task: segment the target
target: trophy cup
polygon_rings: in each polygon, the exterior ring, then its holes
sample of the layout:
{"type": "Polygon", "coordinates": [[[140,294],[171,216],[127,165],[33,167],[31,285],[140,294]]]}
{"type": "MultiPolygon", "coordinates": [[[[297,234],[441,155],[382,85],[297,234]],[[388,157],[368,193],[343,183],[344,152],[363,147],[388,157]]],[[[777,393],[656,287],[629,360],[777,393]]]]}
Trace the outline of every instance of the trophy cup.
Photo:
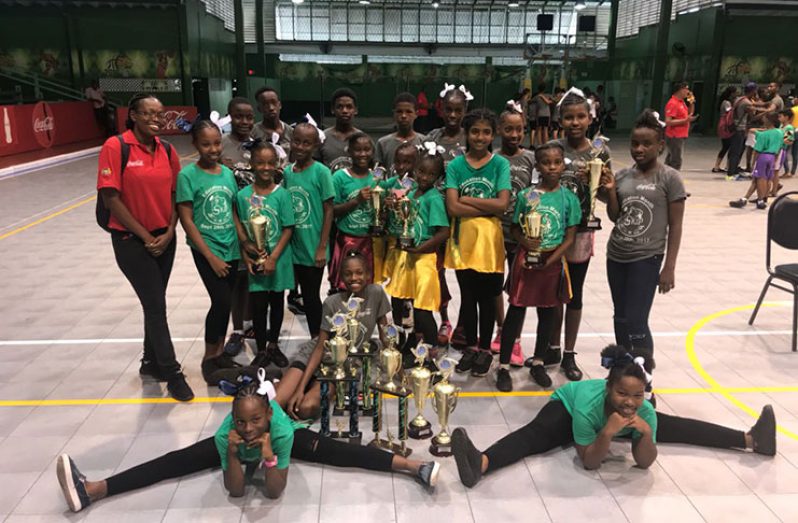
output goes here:
{"type": "Polygon", "coordinates": [[[417,411],[417,415],[410,423],[408,428],[409,436],[414,439],[425,439],[432,436],[432,431],[431,424],[423,417],[423,410],[427,397],[429,391],[432,373],[428,368],[424,367],[424,363],[429,353],[432,346],[428,344],[420,343],[417,347],[411,350],[416,358],[417,366],[408,372],[409,377],[410,387],[413,393],[413,400],[417,411]]]}
{"type": "Polygon", "coordinates": [[[381,375],[377,381],[370,386],[372,393],[372,400],[375,407],[372,422],[372,429],[374,433],[374,440],[369,444],[406,457],[412,452],[406,445],[408,430],[407,397],[410,393],[402,383],[397,385],[394,378],[401,368],[402,360],[401,353],[394,348],[399,339],[399,332],[397,327],[391,324],[385,327],[386,346],[381,351],[379,357],[381,375]],[[389,428],[387,431],[387,439],[381,439],[380,434],[382,429],[384,400],[385,395],[397,397],[398,403],[398,421],[399,443],[394,442],[389,428]]]}
{"type": "Polygon", "coordinates": [[[359,377],[355,368],[350,365],[346,365],[349,355],[349,341],[343,336],[348,327],[346,315],[337,312],[330,320],[334,334],[332,339],[325,341],[325,347],[333,368],[326,365],[321,365],[317,378],[320,383],[321,409],[321,433],[326,436],[336,438],[347,438],[352,442],[359,442],[361,435],[358,426],[358,411],[357,398],[359,377]],[[334,408],[332,414],[341,415],[346,412],[346,386],[348,382],[349,404],[349,431],[345,432],[341,427],[333,433],[330,429],[330,419],[331,415],[329,396],[331,382],[335,388],[336,395],[334,408]]]}
{"type": "Polygon", "coordinates": [[[453,385],[448,381],[454,369],[457,362],[453,359],[445,357],[437,363],[439,371],[443,379],[433,387],[433,399],[432,406],[437,415],[441,429],[439,433],[433,437],[430,447],[430,451],[433,455],[443,457],[452,455],[451,446],[451,436],[448,431],[449,417],[456,407],[460,388],[453,385]]]}
{"type": "Polygon", "coordinates": [[[415,243],[414,232],[415,221],[417,214],[417,206],[415,202],[406,196],[405,196],[396,203],[395,213],[402,226],[402,232],[398,240],[399,248],[405,250],[413,247],[415,243]]]}
{"type": "MultiPolygon", "coordinates": [[[[264,251],[268,253],[269,249],[268,241],[271,235],[271,220],[262,212],[263,208],[263,199],[254,194],[250,199],[250,209],[247,223],[249,236],[256,246],[259,251],[264,251]]],[[[262,267],[266,260],[266,256],[260,256],[255,262],[256,268],[256,272],[262,271],[262,267]]]]}
{"type": "MultiPolygon", "coordinates": [[[[536,191],[532,190],[526,195],[527,201],[526,211],[520,218],[520,226],[525,237],[531,240],[540,239],[541,233],[542,216],[537,210],[540,203],[540,194],[536,191]]],[[[542,262],[541,253],[538,249],[537,251],[527,251],[525,257],[525,267],[530,268],[540,266],[542,262]]]]}
{"type": "Polygon", "coordinates": [[[376,186],[371,189],[371,199],[370,203],[373,211],[373,221],[369,228],[369,234],[375,236],[382,236],[385,232],[382,216],[382,207],[385,190],[377,184],[376,186]]]}
{"type": "Polygon", "coordinates": [[[604,161],[597,157],[596,157],[587,162],[589,170],[589,186],[590,208],[590,213],[586,223],[586,228],[593,230],[601,230],[601,220],[595,216],[595,209],[598,189],[600,188],[600,179],[604,165],[604,161]]]}
{"type": "Polygon", "coordinates": [[[346,331],[348,338],[348,356],[361,359],[361,375],[359,390],[363,392],[362,407],[364,415],[373,415],[374,406],[370,392],[371,378],[372,371],[371,370],[372,359],[377,355],[377,352],[369,340],[364,340],[360,322],[357,319],[361,304],[364,300],[353,295],[345,303],[346,311],[345,315],[346,319],[346,331]]]}
{"type": "Polygon", "coordinates": [[[361,335],[361,325],[357,318],[363,298],[359,298],[352,294],[345,304],[346,310],[345,316],[346,318],[346,331],[348,335],[349,347],[349,352],[354,353],[358,352],[358,347],[362,344],[361,335]]]}

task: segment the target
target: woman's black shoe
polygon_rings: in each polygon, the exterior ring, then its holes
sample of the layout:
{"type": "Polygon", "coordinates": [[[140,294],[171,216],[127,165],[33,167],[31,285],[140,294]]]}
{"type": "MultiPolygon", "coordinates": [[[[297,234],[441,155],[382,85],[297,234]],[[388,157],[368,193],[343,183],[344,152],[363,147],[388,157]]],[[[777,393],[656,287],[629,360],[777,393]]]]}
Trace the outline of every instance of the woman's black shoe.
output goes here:
{"type": "Polygon", "coordinates": [[[562,359],[561,368],[569,381],[579,381],[583,378],[583,373],[578,367],[575,361],[575,352],[565,352],[562,359]]]}

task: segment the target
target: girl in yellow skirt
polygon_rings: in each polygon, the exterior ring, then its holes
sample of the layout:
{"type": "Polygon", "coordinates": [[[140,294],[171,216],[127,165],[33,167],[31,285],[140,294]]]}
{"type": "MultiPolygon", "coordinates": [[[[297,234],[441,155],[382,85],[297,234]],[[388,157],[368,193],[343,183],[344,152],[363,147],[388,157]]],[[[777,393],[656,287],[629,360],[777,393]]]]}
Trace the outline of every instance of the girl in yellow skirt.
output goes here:
{"type": "Polygon", "coordinates": [[[545,370],[544,357],[548,349],[558,307],[569,301],[571,297],[567,266],[563,261],[565,253],[572,244],[582,215],[579,200],[572,192],[560,187],[560,178],[565,169],[564,150],[560,143],[550,142],[536,148],[536,169],[541,173],[541,181],[537,187],[524,189],[517,196],[511,231],[518,245],[507,286],[509,304],[501,339],[500,366],[497,375],[497,388],[504,393],[512,390],[512,382],[508,368],[513,345],[523,326],[527,307],[537,307],[538,321],[535,349],[530,374],[536,383],[542,387],[551,387],[552,381],[545,370]],[[519,224],[524,222],[525,216],[533,210],[540,216],[540,237],[532,239],[525,236],[519,224]],[[529,266],[527,256],[530,252],[539,253],[539,263],[529,266]]]}
{"type": "Polygon", "coordinates": [[[452,219],[452,228],[445,255],[445,267],[455,269],[461,296],[461,318],[457,321],[464,326],[467,346],[456,368],[457,372],[471,371],[474,376],[485,376],[492,362],[490,347],[496,315],[496,298],[501,292],[505,263],[504,241],[500,218],[508,206],[511,186],[509,161],[491,150],[497,127],[497,115],[486,109],[478,109],[468,113],[463,120],[467,144],[467,153],[454,159],[447,165],[445,186],[447,210],[452,219]],[[479,339],[476,333],[479,325],[479,339]]]}
{"type": "MultiPolygon", "coordinates": [[[[417,187],[410,190],[407,196],[414,210],[415,216],[411,223],[412,245],[401,248],[389,248],[389,252],[399,253],[391,266],[390,281],[386,287],[386,291],[393,299],[412,300],[414,312],[414,328],[417,339],[429,344],[437,345],[437,326],[432,312],[439,310],[441,302],[441,289],[438,277],[437,262],[437,251],[449,235],[449,223],[443,198],[435,186],[444,171],[442,154],[434,144],[430,143],[429,149],[424,149],[415,176],[417,187]]],[[[401,206],[402,202],[398,200],[397,205],[401,206]]]]}

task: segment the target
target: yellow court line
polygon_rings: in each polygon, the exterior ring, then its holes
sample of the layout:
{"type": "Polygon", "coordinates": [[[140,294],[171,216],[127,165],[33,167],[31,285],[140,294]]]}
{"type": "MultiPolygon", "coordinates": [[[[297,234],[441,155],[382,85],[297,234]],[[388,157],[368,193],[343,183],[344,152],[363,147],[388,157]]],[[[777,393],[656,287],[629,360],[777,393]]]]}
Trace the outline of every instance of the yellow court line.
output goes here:
{"type": "MultiPolygon", "coordinates": [[[[746,388],[740,390],[725,388],[706,371],[701,364],[696,353],[695,340],[697,333],[708,324],[717,319],[734,313],[753,309],[755,305],[746,305],[727,309],[705,316],[695,323],[688,333],[686,340],[686,353],[691,364],[695,370],[710,387],[710,391],[721,395],[734,405],[755,419],[759,417],[759,412],[733,396],[731,392],[749,392],[746,388]]],[[[750,392],[776,392],[774,389],[792,389],[792,387],[764,387],[762,388],[751,388],[750,392]],[[770,390],[759,390],[761,389],[772,389],[770,390]]],[[[798,441],[798,434],[778,425],[777,431],[791,438],[798,441]]],[[[774,303],[763,303],[762,307],[771,307],[778,305],[774,303]]]]}

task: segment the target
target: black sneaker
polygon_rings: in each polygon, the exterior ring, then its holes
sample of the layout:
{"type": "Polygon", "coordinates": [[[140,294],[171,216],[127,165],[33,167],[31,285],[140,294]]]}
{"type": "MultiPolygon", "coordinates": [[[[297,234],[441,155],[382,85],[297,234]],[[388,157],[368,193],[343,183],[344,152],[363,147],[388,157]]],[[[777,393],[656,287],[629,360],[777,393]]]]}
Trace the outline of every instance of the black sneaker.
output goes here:
{"type": "Polygon", "coordinates": [[[762,210],[766,209],[767,208],[767,204],[765,200],[757,200],[756,205],[757,209],[762,210]]]}
{"type": "Polygon", "coordinates": [[[452,452],[455,459],[461,482],[464,486],[471,488],[478,483],[482,475],[481,467],[482,463],[482,453],[473,445],[464,428],[456,428],[452,434],[452,452]]]}
{"type": "Polygon", "coordinates": [[[258,368],[265,368],[269,366],[272,362],[269,352],[264,350],[257,353],[250,364],[251,367],[258,368]]]}
{"type": "Polygon", "coordinates": [[[277,344],[275,344],[268,347],[266,351],[271,361],[278,367],[283,368],[287,367],[289,363],[288,359],[284,353],[282,352],[277,344]]]}
{"type": "Polygon", "coordinates": [[[477,355],[476,349],[471,348],[463,351],[463,355],[458,363],[455,368],[456,372],[461,373],[469,372],[472,368],[477,355]]]}
{"type": "Polygon", "coordinates": [[[771,405],[765,405],[762,410],[760,416],[755,424],[750,431],[753,441],[753,450],[757,453],[769,456],[775,456],[777,444],[776,437],[776,421],[774,412],[771,405]]]}
{"type": "Polygon", "coordinates": [[[559,347],[550,347],[545,353],[542,359],[543,359],[544,365],[548,366],[553,365],[559,364],[562,360],[562,349],[559,347]]]}
{"type": "Polygon", "coordinates": [[[512,379],[510,375],[509,370],[504,368],[499,368],[497,374],[496,379],[496,383],[497,389],[501,392],[511,392],[513,389],[512,379]]]}
{"type": "Polygon", "coordinates": [[[289,295],[287,301],[287,309],[295,315],[305,315],[306,313],[301,295],[289,295]]]}
{"type": "Polygon", "coordinates": [[[744,198],[739,198],[741,199],[731,201],[729,202],[729,206],[735,208],[743,208],[747,205],[748,201],[748,200],[744,198]]]}
{"type": "Polygon", "coordinates": [[[478,377],[482,377],[488,374],[493,360],[491,352],[488,350],[479,350],[476,354],[476,356],[472,365],[471,372],[472,376],[478,377]]]}
{"type": "Polygon", "coordinates": [[[175,400],[183,402],[191,401],[194,397],[194,393],[186,381],[183,373],[178,373],[167,381],[167,389],[169,393],[175,400]]]}
{"type": "Polygon", "coordinates": [[[168,381],[165,377],[161,372],[156,362],[154,361],[142,359],[139,371],[140,376],[145,377],[149,377],[154,379],[158,381],[168,381]]]}
{"type": "Polygon", "coordinates": [[[244,344],[244,338],[243,333],[233,332],[228,339],[224,347],[224,353],[230,356],[235,356],[239,354],[243,348],[244,344]]]}
{"type": "Polygon", "coordinates": [[[429,489],[434,489],[437,483],[440,466],[437,462],[433,461],[422,463],[417,473],[416,477],[420,483],[429,489]]]}
{"type": "Polygon", "coordinates": [[[562,359],[561,368],[566,377],[570,381],[580,381],[584,375],[575,362],[575,352],[565,352],[562,359]]]}
{"type": "Polygon", "coordinates": [[[536,383],[540,386],[544,388],[548,388],[552,386],[552,381],[543,365],[533,365],[530,370],[530,375],[536,383]]]}
{"type": "Polygon", "coordinates": [[[254,327],[250,327],[244,330],[244,338],[249,339],[255,339],[255,334],[254,327]]]}
{"type": "Polygon", "coordinates": [[[85,476],[78,469],[71,458],[66,454],[61,454],[57,460],[57,477],[66,501],[70,508],[74,512],[78,512],[85,508],[91,504],[91,500],[85,488],[85,476]]]}

